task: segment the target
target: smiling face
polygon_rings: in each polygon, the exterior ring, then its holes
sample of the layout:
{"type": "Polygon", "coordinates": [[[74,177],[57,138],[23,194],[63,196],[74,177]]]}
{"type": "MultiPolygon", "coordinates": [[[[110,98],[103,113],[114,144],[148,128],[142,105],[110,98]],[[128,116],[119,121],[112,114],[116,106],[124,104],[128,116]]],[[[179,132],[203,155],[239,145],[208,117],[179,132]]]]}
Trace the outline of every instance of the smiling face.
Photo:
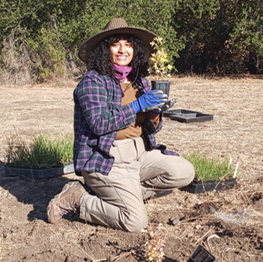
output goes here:
{"type": "Polygon", "coordinates": [[[132,60],[133,58],[134,53],[134,49],[132,43],[128,42],[125,38],[122,37],[119,41],[114,43],[110,46],[111,56],[112,62],[120,66],[128,66],[132,60]]]}

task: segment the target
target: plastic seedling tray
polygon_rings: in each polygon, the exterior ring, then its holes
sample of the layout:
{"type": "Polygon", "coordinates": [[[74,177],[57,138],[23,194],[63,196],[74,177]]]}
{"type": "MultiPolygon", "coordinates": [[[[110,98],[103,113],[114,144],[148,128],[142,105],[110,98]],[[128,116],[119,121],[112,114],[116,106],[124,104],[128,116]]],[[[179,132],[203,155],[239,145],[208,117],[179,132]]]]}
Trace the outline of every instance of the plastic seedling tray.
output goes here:
{"type": "Polygon", "coordinates": [[[197,117],[197,113],[179,113],[177,114],[171,115],[171,117],[177,116],[177,117],[189,119],[196,118],[197,117]]]}
{"type": "Polygon", "coordinates": [[[190,184],[187,186],[180,188],[180,190],[185,191],[187,191],[191,193],[204,193],[209,191],[213,191],[214,189],[217,191],[228,190],[232,188],[236,185],[236,179],[234,178],[230,179],[228,179],[220,181],[221,180],[213,180],[203,181],[195,180],[190,184]]]}
{"type": "Polygon", "coordinates": [[[163,112],[163,115],[170,118],[170,119],[179,121],[180,122],[190,123],[195,122],[200,122],[209,121],[213,120],[213,115],[208,114],[204,114],[200,112],[182,109],[179,109],[175,110],[170,110],[163,112]]]}
{"type": "Polygon", "coordinates": [[[13,175],[29,177],[30,178],[41,179],[53,177],[74,172],[74,166],[75,165],[71,164],[69,165],[68,165],[56,168],[38,169],[33,169],[21,168],[11,167],[5,166],[5,174],[8,175],[12,174],[13,175]]]}
{"type": "Polygon", "coordinates": [[[160,192],[154,195],[154,198],[157,198],[169,195],[173,193],[173,191],[171,190],[168,191],[160,192]]]}
{"type": "Polygon", "coordinates": [[[215,261],[215,257],[208,251],[202,246],[200,244],[194,251],[189,260],[187,261],[190,262],[211,262],[215,261]]]}

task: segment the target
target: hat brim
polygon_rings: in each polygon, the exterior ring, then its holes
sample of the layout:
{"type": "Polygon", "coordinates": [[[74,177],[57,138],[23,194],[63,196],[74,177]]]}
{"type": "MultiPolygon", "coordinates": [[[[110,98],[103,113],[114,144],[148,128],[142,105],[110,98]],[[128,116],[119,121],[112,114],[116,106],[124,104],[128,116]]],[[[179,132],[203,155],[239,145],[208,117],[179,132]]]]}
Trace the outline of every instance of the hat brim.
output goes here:
{"type": "Polygon", "coordinates": [[[103,31],[93,36],[92,36],[85,41],[80,48],[78,54],[79,58],[84,62],[85,62],[87,54],[88,53],[92,50],[105,38],[112,35],[117,34],[126,34],[134,36],[141,40],[143,44],[149,51],[149,52],[153,52],[153,49],[150,43],[156,36],[154,33],[146,29],[144,29],[137,27],[122,27],[120,28],[112,29],[103,31]]]}

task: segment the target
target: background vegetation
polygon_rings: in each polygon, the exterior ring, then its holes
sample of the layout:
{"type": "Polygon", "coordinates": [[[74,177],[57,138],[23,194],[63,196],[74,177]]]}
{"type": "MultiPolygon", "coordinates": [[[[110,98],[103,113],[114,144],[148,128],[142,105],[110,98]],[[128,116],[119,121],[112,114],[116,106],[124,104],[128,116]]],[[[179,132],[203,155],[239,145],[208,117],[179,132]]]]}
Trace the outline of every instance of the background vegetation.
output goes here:
{"type": "Polygon", "coordinates": [[[48,81],[49,80],[81,77],[86,67],[76,56],[79,46],[90,36],[100,31],[111,17],[123,17],[131,25],[143,27],[153,31],[158,35],[164,38],[174,65],[179,72],[212,73],[220,74],[247,73],[263,73],[263,8],[259,0],[160,0],[156,1],[144,0],[91,0],[87,1],[67,0],[39,0],[35,1],[29,0],[1,0],[0,5],[0,75],[2,83],[17,84],[48,81]]]}

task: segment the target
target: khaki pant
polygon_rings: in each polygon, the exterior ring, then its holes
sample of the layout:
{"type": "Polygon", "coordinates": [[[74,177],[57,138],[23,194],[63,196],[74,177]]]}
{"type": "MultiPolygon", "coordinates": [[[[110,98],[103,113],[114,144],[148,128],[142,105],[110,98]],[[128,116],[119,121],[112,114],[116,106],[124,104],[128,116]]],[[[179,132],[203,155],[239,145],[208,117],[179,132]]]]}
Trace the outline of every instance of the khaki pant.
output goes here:
{"type": "Polygon", "coordinates": [[[194,166],[182,157],[161,154],[160,150],[145,151],[144,143],[141,137],[115,141],[111,148],[110,153],[116,159],[108,177],[96,172],[91,173],[83,171],[81,172],[87,184],[96,194],[95,196],[87,194],[83,197],[80,209],[80,218],[84,219],[89,222],[127,231],[136,232],[148,226],[148,219],[143,200],[152,196],[155,192],[166,191],[188,185],[194,178],[194,166]]]}

